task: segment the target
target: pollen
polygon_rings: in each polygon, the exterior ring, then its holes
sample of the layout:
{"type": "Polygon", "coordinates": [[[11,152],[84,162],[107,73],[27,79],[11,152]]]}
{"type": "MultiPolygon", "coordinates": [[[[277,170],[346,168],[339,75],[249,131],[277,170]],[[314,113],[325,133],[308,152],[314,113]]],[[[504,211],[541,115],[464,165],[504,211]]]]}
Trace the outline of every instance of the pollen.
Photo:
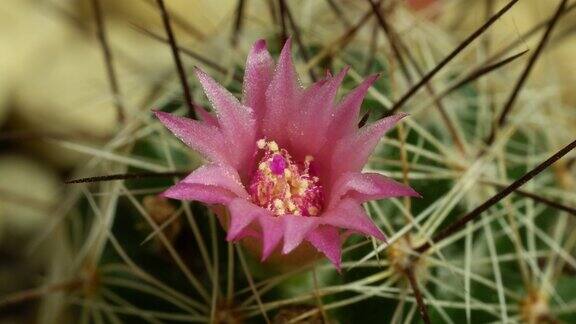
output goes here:
{"type": "Polygon", "coordinates": [[[265,139],[261,139],[257,141],[257,147],[260,149],[264,149],[266,147],[266,143],[267,144],[265,139]]]}
{"type": "Polygon", "coordinates": [[[280,215],[286,214],[285,213],[285,208],[283,200],[276,198],[278,199],[274,199],[273,204],[274,210],[280,215]]]}
{"type": "Polygon", "coordinates": [[[310,167],[314,160],[311,155],[307,155],[302,162],[295,161],[286,149],[280,148],[275,141],[268,141],[261,139],[256,142],[257,147],[262,151],[260,160],[250,182],[249,191],[252,202],[273,212],[275,216],[289,215],[302,216],[316,216],[321,212],[323,201],[323,188],[318,177],[312,174],[310,167]]]}
{"type": "Polygon", "coordinates": [[[276,152],[280,149],[279,148],[276,142],[275,141],[271,141],[267,143],[268,149],[272,151],[272,152],[276,152]]]}
{"type": "Polygon", "coordinates": [[[317,208],[313,206],[312,206],[308,208],[308,211],[310,215],[315,216],[318,214],[318,208],[317,208]]]}

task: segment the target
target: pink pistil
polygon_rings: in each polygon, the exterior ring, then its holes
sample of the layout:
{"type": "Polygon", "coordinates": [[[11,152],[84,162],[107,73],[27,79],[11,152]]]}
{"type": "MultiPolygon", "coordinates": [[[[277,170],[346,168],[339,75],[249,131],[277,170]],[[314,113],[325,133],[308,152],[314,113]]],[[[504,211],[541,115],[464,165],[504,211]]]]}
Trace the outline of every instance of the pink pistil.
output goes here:
{"type": "Polygon", "coordinates": [[[282,155],[278,154],[274,154],[271,162],[270,165],[271,170],[274,175],[283,175],[286,168],[286,162],[282,155]]]}

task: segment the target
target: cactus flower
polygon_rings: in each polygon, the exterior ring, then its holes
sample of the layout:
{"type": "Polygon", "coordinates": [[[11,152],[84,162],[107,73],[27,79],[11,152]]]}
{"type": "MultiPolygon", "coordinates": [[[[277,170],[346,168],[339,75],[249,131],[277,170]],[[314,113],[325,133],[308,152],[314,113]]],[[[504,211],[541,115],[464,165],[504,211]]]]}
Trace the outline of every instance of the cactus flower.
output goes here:
{"type": "Polygon", "coordinates": [[[303,244],[322,252],[339,270],[343,240],[350,234],[361,234],[385,240],[385,236],[364,211],[361,204],[370,200],[403,196],[419,196],[413,189],[376,173],[363,173],[362,169],[381,137],[402,118],[403,114],[394,115],[359,128],[358,123],[359,110],[364,97],[377,76],[370,76],[340,101],[336,102],[336,95],[348,69],[334,76],[330,75],[306,88],[301,87],[292,61],[290,39],[285,44],[276,65],[267,50],[265,40],[259,40],[253,45],[246,63],[241,102],[200,69],[195,72],[215,113],[197,107],[197,114],[201,120],[194,120],[158,111],[156,115],[165,126],[192,149],[198,152],[206,159],[207,163],[161,194],[165,197],[181,200],[192,200],[225,207],[224,226],[227,230],[227,240],[236,242],[249,237],[259,243],[263,261],[273,253],[289,254],[303,244]]]}

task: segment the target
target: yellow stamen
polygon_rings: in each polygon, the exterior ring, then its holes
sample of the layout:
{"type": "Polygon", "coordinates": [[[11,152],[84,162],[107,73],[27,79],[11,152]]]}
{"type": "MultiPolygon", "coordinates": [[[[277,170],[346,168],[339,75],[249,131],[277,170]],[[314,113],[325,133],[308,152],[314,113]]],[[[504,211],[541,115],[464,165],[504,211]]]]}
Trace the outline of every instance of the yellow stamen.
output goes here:
{"type": "Polygon", "coordinates": [[[279,148],[276,142],[275,141],[271,141],[269,142],[268,143],[268,147],[272,152],[276,152],[280,149],[279,148]]]}
{"type": "Polygon", "coordinates": [[[287,206],[288,204],[288,209],[290,212],[294,212],[295,211],[297,207],[296,206],[292,201],[288,201],[287,206]]]}
{"type": "Polygon", "coordinates": [[[265,139],[261,139],[257,141],[257,147],[260,149],[264,149],[266,147],[266,143],[265,139]]]}
{"type": "Polygon", "coordinates": [[[278,199],[275,199],[273,203],[274,203],[274,207],[277,208],[284,208],[284,204],[282,200],[278,199]]]}
{"type": "Polygon", "coordinates": [[[308,208],[308,211],[310,215],[314,216],[318,214],[318,208],[317,208],[313,206],[312,206],[308,208]]]}

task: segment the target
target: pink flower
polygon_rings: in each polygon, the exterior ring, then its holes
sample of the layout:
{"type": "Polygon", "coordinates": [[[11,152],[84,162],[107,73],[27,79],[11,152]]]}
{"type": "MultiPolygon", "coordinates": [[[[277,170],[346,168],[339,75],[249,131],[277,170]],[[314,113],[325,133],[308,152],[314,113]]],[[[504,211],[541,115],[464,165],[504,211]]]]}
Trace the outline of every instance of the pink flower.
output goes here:
{"type": "Polygon", "coordinates": [[[336,267],[340,268],[342,240],[350,233],[358,233],[385,240],[385,236],[360,206],[366,201],[399,196],[419,196],[414,190],[379,174],[360,172],[382,135],[406,115],[394,115],[358,129],[358,116],[363,97],[378,76],[371,76],[339,102],[335,102],[336,93],[348,69],[335,76],[328,76],[305,89],[300,86],[292,61],[290,41],[286,42],[276,66],[267,50],[265,40],[254,43],[247,60],[243,89],[243,98],[241,102],[201,70],[197,69],[196,74],[215,112],[211,114],[202,108],[196,110],[202,121],[197,121],[160,112],[155,113],[163,124],[185,143],[205,157],[209,162],[163,193],[165,197],[182,200],[193,200],[225,206],[228,213],[226,224],[228,241],[237,241],[249,237],[261,243],[263,261],[278,248],[284,254],[290,253],[302,244],[309,244],[325,255],[336,267]]]}

